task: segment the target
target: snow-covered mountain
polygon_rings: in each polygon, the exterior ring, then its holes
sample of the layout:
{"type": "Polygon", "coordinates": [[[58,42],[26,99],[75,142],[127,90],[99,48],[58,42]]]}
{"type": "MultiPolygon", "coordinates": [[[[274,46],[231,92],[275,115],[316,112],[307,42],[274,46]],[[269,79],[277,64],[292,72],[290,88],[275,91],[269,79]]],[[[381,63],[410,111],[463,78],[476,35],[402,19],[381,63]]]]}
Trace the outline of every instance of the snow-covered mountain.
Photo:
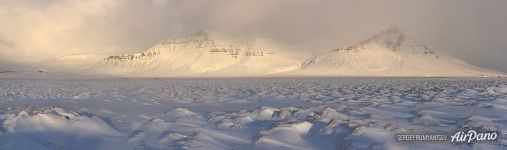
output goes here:
{"type": "Polygon", "coordinates": [[[375,35],[368,39],[353,45],[343,47],[315,56],[304,62],[301,69],[293,72],[302,75],[348,76],[494,76],[498,76],[499,73],[476,67],[468,64],[460,60],[437,52],[424,45],[416,42],[407,37],[403,32],[396,28],[390,28],[375,35]]]}
{"type": "Polygon", "coordinates": [[[28,66],[21,65],[10,63],[4,62],[0,62],[0,75],[15,74],[22,73],[33,72],[37,72],[38,70],[28,66]]]}
{"type": "MultiPolygon", "coordinates": [[[[353,45],[341,47],[332,51],[322,53],[318,55],[308,56],[302,59],[290,49],[280,46],[275,42],[266,38],[255,37],[230,39],[218,35],[200,31],[188,36],[163,42],[150,48],[146,51],[134,54],[126,54],[107,57],[88,67],[76,67],[87,73],[132,76],[185,77],[209,77],[222,76],[226,77],[259,76],[478,76],[490,76],[495,77],[500,75],[501,73],[479,68],[468,64],[458,59],[442,54],[412,40],[398,29],[392,28],[381,32],[368,39],[353,45]]],[[[79,56],[79,58],[88,58],[79,56]]]]}
{"type": "Polygon", "coordinates": [[[65,71],[78,72],[83,71],[87,69],[91,66],[96,64],[98,62],[104,57],[103,55],[91,54],[71,54],[73,55],[68,55],[60,56],[48,59],[40,63],[39,66],[48,70],[49,71],[65,71]]]}
{"type": "Polygon", "coordinates": [[[12,66],[5,63],[1,63],[0,61],[0,74],[11,73],[18,71],[18,69],[12,66]]]}
{"type": "Polygon", "coordinates": [[[86,75],[82,74],[78,74],[66,71],[49,70],[46,68],[38,68],[40,67],[34,65],[16,64],[1,62],[0,63],[0,79],[2,78],[15,79],[58,79],[81,78],[101,78],[108,77],[108,76],[86,75]]]}
{"type": "Polygon", "coordinates": [[[36,68],[26,66],[9,63],[4,62],[0,62],[0,78],[33,78],[43,76],[47,75],[46,74],[45,70],[39,69],[34,69],[36,68]]]}
{"type": "Polygon", "coordinates": [[[90,68],[90,72],[118,75],[157,76],[256,76],[283,72],[300,69],[300,61],[291,58],[291,54],[287,53],[288,51],[272,43],[268,40],[261,38],[241,38],[232,40],[213,34],[200,31],[186,37],[176,39],[163,42],[151,48],[144,52],[135,54],[127,54],[116,56],[110,56],[101,61],[97,64],[90,68]]]}

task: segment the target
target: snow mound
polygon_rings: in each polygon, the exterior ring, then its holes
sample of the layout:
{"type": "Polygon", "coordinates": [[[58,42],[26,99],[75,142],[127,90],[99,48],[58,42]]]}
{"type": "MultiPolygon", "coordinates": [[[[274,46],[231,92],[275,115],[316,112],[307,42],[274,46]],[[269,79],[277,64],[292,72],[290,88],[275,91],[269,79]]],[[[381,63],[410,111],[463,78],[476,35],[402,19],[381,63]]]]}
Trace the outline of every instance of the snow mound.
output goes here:
{"type": "Polygon", "coordinates": [[[347,120],[348,118],[349,117],[345,115],[336,111],[336,110],[328,108],[324,108],[320,113],[320,118],[324,119],[335,120],[347,120]]]}
{"type": "Polygon", "coordinates": [[[95,116],[81,116],[73,112],[67,111],[60,108],[54,108],[50,109],[30,115],[27,111],[22,111],[7,118],[4,122],[5,127],[7,128],[9,132],[25,133],[40,132],[52,131],[56,132],[71,133],[82,133],[86,135],[118,135],[119,133],[107,123],[100,118],[95,116]]]}
{"type": "Polygon", "coordinates": [[[412,119],[411,122],[414,124],[422,125],[427,126],[436,126],[440,124],[438,120],[434,119],[432,116],[428,115],[420,115],[422,116],[418,116],[412,119]]]}
{"type": "Polygon", "coordinates": [[[441,116],[446,114],[443,112],[428,110],[417,111],[419,112],[415,113],[416,116],[412,117],[410,120],[411,123],[414,124],[425,126],[437,126],[441,124],[441,121],[438,119],[434,117],[437,116],[441,116]]]}
{"type": "Polygon", "coordinates": [[[262,107],[252,112],[251,116],[257,120],[268,120],[273,118],[275,114],[275,112],[279,112],[280,110],[275,108],[267,107],[262,107]]]}
{"type": "Polygon", "coordinates": [[[363,127],[358,127],[360,128],[355,128],[352,133],[352,134],[346,137],[345,138],[347,142],[348,143],[340,145],[345,149],[386,149],[387,147],[386,143],[392,142],[393,136],[391,132],[387,131],[384,129],[379,128],[363,127]]]}
{"type": "Polygon", "coordinates": [[[306,140],[303,139],[308,133],[313,125],[314,124],[304,121],[298,121],[294,122],[281,123],[276,125],[272,128],[260,132],[256,141],[257,144],[279,147],[285,147],[293,149],[305,149],[304,146],[307,145],[306,140]]]}
{"type": "Polygon", "coordinates": [[[485,89],[485,93],[491,95],[495,95],[506,94],[507,92],[507,85],[500,85],[498,86],[492,86],[485,89]]]}
{"type": "Polygon", "coordinates": [[[11,143],[6,149],[11,149],[8,147],[16,148],[21,145],[25,145],[29,147],[38,147],[42,149],[87,149],[94,146],[100,147],[101,146],[114,143],[115,140],[109,141],[112,143],[101,143],[100,140],[108,141],[110,137],[119,137],[124,136],[109,124],[97,116],[82,116],[76,113],[59,108],[53,108],[46,110],[40,110],[32,112],[23,111],[13,114],[4,120],[2,124],[6,130],[4,142],[11,143]]]}
{"type": "Polygon", "coordinates": [[[164,116],[169,119],[172,120],[184,119],[186,118],[193,117],[197,117],[198,115],[198,114],[191,111],[185,108],[179,108],[172,110],[165,113],[164,116]]]}
{"type": "Polygon", "coordinates": [[[472,115],[474,116],[470,116],[462,120],[457,121],[458,127],[459,128],[469,128],[467,129],[473,128],[481,130],[483,130],[495,132],[499,130],[500,129],[500,125],[496,123],[495,123],[494,119],[482,116],[472,115]]]}

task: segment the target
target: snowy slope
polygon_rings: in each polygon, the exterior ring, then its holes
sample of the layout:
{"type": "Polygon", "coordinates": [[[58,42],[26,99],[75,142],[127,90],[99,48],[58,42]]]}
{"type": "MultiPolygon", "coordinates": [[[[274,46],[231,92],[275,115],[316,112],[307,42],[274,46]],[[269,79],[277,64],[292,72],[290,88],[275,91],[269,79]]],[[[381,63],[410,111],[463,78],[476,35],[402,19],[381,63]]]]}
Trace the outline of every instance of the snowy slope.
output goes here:
{"type": "Polygon", "coordinates": [[[286,54],[268,40],[260,38],[243,38],[232,40],[200,31],[186,37],[163,42],[151,48],[144,52],[135,54],[128,54],[117,56],[111,56],[101,61],[90,69],[93,72],[117,75],[156,76],[251,76],[268,74],[282,72],[299,68],[299,62],[289,58],[290,54],[286,54]]]}
{"type": "Polygon", "coordinates": [[[460,60],[437,52],[432,50],[426,46],[418,43],[412,40],[397,28],[392,28],[385,31],[381,32],[366,40],[350,46],[346,46],[338,49],[315,56],[303,63],[302,69],[294,72],[303,75],[319,75],[342,76],[490,76],[497,77],[499,73],[478,68],[470,65],[460,60]]]}
{"type": "Polygon", "coordinates": [[[40,67],[52,71],[64,71],[77,72],[85,70],[91,66],[94,65],[104,57],[105,56],[94,54],[74,54],[72,55],[68,55],[60,56],[46,60],[40,63],[40,67]]]}

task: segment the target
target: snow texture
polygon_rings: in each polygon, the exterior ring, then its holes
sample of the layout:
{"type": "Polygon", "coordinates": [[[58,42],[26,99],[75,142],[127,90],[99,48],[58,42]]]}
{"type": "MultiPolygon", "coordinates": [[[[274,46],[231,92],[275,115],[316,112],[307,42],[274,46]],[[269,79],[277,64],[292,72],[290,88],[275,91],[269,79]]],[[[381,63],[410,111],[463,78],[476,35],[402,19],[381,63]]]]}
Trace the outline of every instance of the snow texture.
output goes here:
{"type": "Polygon", "coordinates": [[[308,149],[507,149],[507,115],[507,80],[500,78],[324,78],[214,79],[103,79],[40,79],[36,80],[16,79],[0,79],[0,149],[10,150],[55,149],[144,149],[148,150],[159,149],[308,149]],[[479,128],[483,130],[500,132],[498,141],[467,144],[435,143],[401,143],[394,141],[394,134],[413,131],[450,132],[467,127],[479,128]]]}

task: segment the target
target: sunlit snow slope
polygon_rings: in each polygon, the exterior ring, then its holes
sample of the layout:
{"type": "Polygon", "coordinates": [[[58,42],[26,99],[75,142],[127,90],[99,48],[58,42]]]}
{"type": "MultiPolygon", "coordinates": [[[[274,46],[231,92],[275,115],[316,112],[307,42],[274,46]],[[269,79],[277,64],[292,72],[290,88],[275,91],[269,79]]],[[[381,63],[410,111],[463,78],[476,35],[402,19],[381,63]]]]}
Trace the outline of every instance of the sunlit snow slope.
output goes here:
{"type": "Polygon", "coordinates": [[[94,65],[104,57],[103,55],[91,54],[71,54],[73,55],[69,55],[59,56],[54,58],[48,59],[40,63],[40,65],[45,67],[46,68],[50,71],[82,71],[87,69],[91,66],[94,65]]]}
{"type": "Polygon", "coordinates": [[[91,72],[119,75],[152,76],[253,76],[283,72],[300,68],[299,62],[289,58],[289,55],[285,54],[277,47],[270,43],[270,41],[260,38],[250,38],[239,40],[229,40],[203,32],[198,32],[189,36],[163,42],[142,53],[134,54],[128,54],[117,56],[111,56],[101,61],[96,65],[91,68],[91,72]]]}
{"type": "Polygon", "coordinates": [[[418,43],[410,39],[402,32],[398,29],[392,28],[385,31],[381,32],[366,40],[353,45],[343,47],[315,56],[303,63],[301,70],[295,72],[305,75],[357,76],[497,76],[500,74],[473,66],[472,66],[460,60],[437,52],[424,45],[418,43]]]}

